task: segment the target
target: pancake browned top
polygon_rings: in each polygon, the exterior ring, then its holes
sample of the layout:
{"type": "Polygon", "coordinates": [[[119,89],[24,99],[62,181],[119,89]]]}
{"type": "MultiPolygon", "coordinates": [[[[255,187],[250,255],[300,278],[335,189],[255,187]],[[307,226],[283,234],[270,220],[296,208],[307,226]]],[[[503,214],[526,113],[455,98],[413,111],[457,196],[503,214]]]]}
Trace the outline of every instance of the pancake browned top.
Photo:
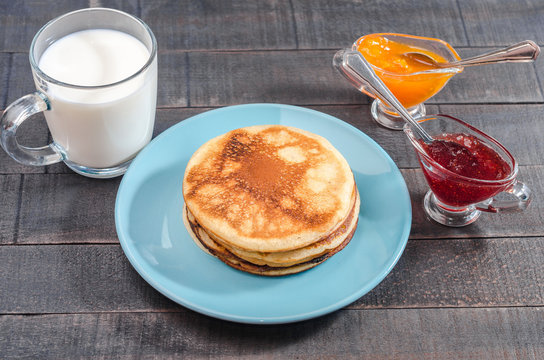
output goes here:
{"type": "Polygon", "coordinates": [[[183,194],[187,207],[202,226],[232,246],[245,250],[273,252],[290,250],[305,246],[328,234],[346,217],[350,209],[350,202],[355,184],[349,165],[339,152],[323,137],[296,128],[277,125],[264,125],[237,129],[210,140],[194,153],[187,166],[183,183],[183,194]]]}

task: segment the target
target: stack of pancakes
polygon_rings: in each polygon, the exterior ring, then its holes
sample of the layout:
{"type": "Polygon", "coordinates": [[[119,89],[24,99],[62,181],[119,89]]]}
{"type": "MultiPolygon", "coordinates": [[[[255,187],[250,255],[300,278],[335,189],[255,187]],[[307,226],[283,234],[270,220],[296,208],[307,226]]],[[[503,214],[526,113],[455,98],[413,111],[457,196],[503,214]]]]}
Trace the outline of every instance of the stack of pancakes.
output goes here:
{"type": "Polygon", "coordinates": [[[197,150],[188,163],[183,181],[183,193],[185,204],[183,215],[185,226],[195,241],[201,248],[234,268],[256,274],[274,276],[296,273],[316,266],[345,247],[351,239],[357,226],[360,199],[351,169],[341,154],[323,137],[300,129],[278,125],[263,125],[237,129],[210,140],[197,150]]]}

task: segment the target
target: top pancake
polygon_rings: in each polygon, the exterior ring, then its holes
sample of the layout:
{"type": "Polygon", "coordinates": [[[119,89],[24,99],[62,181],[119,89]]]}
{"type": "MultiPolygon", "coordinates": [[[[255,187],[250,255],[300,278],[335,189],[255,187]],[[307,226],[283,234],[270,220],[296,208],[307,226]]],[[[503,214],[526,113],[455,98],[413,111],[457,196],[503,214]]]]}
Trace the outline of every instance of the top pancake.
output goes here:
{"type": "Polygon", "coordinates": [[[243,250],[270,252],[291,250],[306,246],[329,234],[348,215],[355,186],[353,175],[346,160],[324,137],[299,129],[280,125],[263,125],[237,129],[217,137],[204,144],[194,153],[187,166],[183,182],[183,193],[186,205],[193,215],[206,230],[233,246],[243,250]]]}

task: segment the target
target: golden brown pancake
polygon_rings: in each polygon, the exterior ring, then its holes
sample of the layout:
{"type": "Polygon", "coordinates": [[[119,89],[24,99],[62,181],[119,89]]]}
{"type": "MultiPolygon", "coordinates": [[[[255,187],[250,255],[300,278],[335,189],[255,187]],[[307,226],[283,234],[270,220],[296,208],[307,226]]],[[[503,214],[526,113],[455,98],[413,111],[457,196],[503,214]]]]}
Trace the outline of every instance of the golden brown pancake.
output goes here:
{"type": "MultiPolygon", "coordinates": [[[[184,206],[183,220],[192,238],[199,247],[209,254],[218,258],[225,263],[230,266],[243,271],[255,274],[269,276],[281,276],[300,272],[312,268],[321,263],[344,248],[350,241],[356,229],[358,220],[359,204],[359,197],[357,193],[356,200],[350,214],[343,223],[328,236],[307,247],[293,251],[287,251],[286,253],[301,253],[309,256],[289,264],[283,263],[276,265],[264,262],[260,258],[253,259],[249,259],[240,256],[213,239],[198,223],[191,215],[184,206]]],[[[278,253],[262,253],[263,257],[270,256],[281,260],[280,256],[285,253],[278,253]]],[[[292,254],[286,254],[287,258],[293,258],[292,254]]]]}
{"type": "Polygon", "coordinates": [[[183,182],[183,194],[187,208],[206,231],[229,247],[251,252],[281,252],[303,248],[326,236],[345,220],[352,207],[352,196],[355,186],[353,175],[346,160],[325,138],[300,129],[278,125],[263,125],[238,129],[219,136],[207,142],[194,153],[187,166],[183,182]]]}
{"type": "MultiPolygon", "coordinates": [[[[353,192],[352,209],[344,221],[341,223],[327,235],[311,244],[301,248],[292,250],[277,252],[260,252],[241,250],[231,246],[205,229],[203,229],[210,238],[216,243],[220,245],[234,255],[242,259],[257,265],[266,265],[274,267],[285,267],[290,266],[311,260],[324,254],[339,246],[344,240],[345,236],[356,226],[359,209],[360,200],[357,191],[353,192]]],[[[188,220],[192,223],[196,222],[193,215],[188,212],[188,220]]]]}
{"type": "Polygon", "coordinates": [[[217,137],[204,144],[194,153],[187,166],[183,181],[184,210],[183,221],[190,235],[199,247],[234,268],[259,275],[276,276],[295,273],[314,267],[342,249],[349,243],[357,227],[360,204],[359,194],[350,168],[345,159],[325,138],[300,129],[279,125],[263,125],[237,129],[217,137]]]}

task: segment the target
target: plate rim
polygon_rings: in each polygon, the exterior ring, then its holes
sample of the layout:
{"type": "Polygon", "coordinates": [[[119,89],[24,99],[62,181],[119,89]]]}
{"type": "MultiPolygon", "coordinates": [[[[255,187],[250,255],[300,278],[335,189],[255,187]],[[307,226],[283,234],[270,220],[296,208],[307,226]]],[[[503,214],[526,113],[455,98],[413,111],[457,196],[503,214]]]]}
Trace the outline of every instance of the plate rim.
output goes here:
{"type": "Polygon", "coordinates": [[[116,196],[115,205],[115,225],[118,238],[123,251],[132,266],[143,279],[157,291],[174,302],[198,313],[223,320],[249,324],[281,324],[297,322],[307,320],[328,314],[340,309],[359,299],[380,284],[396,265],[406,247],[411,229],[412,217],[412,210],[409,191],[404,178],[400,170],[386,151],[373,139],[362,131],[350,124],[331,115],[309,108],[292,105],[273,103],[251,103],[234,105],[207,110],[184,119],[166,129],[155,137],[133,160],[127,171],[121,180],[116,196]],[[402,188],[406,203],[406,220],[402,228],[397,246],[391,254],[391,261],[370,281],[356,291],[330,304],[311,311],[293,315],[257,317],[234,314],[201,306],[174,293],[157,281],[153,277],[136,258],[132,248],[124,237],[125,232],[120,221],[121,203],[124,199],[124,190],[134,170],[145,154],[149,152],[171,134],[212,113],[255,107],[260,108],[266,107],[271,108],[284,108],[296,111],[301,111],[325,118],[335,124],[344,127],[348,130],[366,138],[369,143],[384,156],[387,162],[392,165],[393,171],[398,174],[402,188]]]}

